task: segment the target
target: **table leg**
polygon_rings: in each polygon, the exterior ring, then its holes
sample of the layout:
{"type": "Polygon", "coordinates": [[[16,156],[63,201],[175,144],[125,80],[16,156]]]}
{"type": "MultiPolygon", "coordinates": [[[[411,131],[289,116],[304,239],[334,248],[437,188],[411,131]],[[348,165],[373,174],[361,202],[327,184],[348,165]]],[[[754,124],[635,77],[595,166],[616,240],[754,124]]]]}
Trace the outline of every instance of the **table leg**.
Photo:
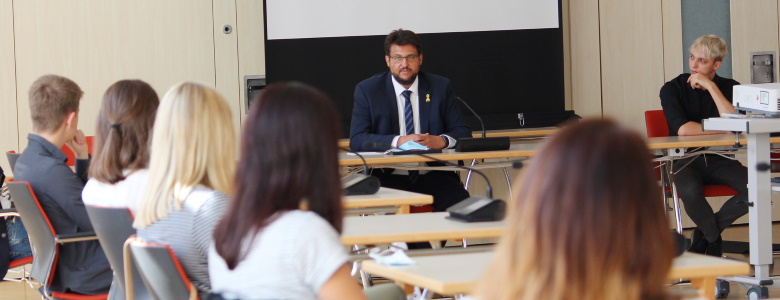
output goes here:
{"type": "Polygon", "coordinates": [[[400,205],[398,210],[397,213],[400,214],[409,214],[410,212],[410,205],[400,205]]]}
{"type": "Polygon", "coordinates": [[[706,299],[715,299],[715,295],[716,277],[703,277],[701,278],[690,279],[692,287],[698,290],[699,297],[706,299]]]}

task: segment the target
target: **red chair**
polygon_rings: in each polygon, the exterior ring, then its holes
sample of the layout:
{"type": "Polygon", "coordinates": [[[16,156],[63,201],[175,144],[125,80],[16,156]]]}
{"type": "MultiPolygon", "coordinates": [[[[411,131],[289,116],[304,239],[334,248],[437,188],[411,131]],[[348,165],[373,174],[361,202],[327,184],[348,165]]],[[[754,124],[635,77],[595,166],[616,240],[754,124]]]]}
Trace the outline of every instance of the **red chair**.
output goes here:
{"type": "MultiPolygon", "coordinates": [[[[69,166],[74,166],[75,164],[75,153],[66,145],[61,146],[61,151],[67,156],[67,160],[66,164],[69,166]]],[[[93,153],[94,145],[94,136],[86,136],[86,140],[88,147],[88,153],[91,154],[93,153]]]]}
{"type": "MultiPolygon", "coordinates": [[[[671,168],[671,162],[661,166],[661,180],[664,187],[664,203],[667,203],[668,198],[674,199],[673,209],[675,213],[678,233],[682,233],[682,221],[679,200],[674,183],[669,180],[671,174],[667,173],[671,168]]],[[[669,131],[666,119],[663,110],[651,110],[645,112],[646,128],[648,137],[664,137],[669,136],[669,131]]],[[[703,188],[703,193],[705,197],[712,197],[733,196],[739,193],[735,190],[727,185],[705,185],[703,188]]]]}
{"type": "Polygon", "coordinates": [[[70,234],[57,234],[46,213],[42,208],[38,200],[28,182],[19,181],[15,182],[6,182],[17,210],[24,221],[33,251],[33,263],[31,271],[31,277],[40,283],[44,293],[52,298],[61,299],[84,300],[100,300],[107,299],[108,294],[92,295],[85,295],[76,293],[58,292],[51,292],[49,289],[54,279],[61,244],[94,240],[98,238],[91,232],[85,232],[70,234]]]}

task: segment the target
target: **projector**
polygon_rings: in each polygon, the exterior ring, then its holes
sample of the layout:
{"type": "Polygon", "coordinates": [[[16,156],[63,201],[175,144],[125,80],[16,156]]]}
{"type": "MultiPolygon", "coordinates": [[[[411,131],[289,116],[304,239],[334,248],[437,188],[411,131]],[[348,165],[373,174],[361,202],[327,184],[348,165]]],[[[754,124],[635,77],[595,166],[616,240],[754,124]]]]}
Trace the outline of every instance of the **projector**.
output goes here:
{"type": "Polygon", "coordinates": [[[750,111],[760,113],[767,115],[776,116],[780,115],[780,101],[778,100],[780,97],[780,83],[767,83],[763,84],[759,84],[737,85],[733,87],[733,105],[735,109],[743,111],[750,111]]]}

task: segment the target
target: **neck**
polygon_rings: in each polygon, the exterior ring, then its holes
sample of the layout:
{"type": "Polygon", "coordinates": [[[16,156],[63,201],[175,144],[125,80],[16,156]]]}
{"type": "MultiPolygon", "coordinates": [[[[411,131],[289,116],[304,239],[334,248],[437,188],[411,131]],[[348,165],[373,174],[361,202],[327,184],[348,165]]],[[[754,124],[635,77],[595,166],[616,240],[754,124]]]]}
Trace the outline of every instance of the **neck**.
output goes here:
{"type": "Polygon", "coordinates": [[[54,132],[35,132],[35,134],[41,137],[54,145],[58,148],[61,148],[67,141],[67,139],[61,134],[62,130],[58,130],[54,132]]]}

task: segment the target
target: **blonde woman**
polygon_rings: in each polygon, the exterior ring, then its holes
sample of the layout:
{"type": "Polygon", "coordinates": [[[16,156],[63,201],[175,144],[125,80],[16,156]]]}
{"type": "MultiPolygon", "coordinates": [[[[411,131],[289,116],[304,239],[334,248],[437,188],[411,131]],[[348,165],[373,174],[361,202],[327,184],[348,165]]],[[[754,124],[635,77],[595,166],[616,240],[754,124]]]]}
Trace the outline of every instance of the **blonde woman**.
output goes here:
{"type": "Polygon", "coordinates": [[[198,83],[186,82],[172,87],[163,98],[158,111],[153,132],[148,184],[134,225],[138,230],[138,236],[145,241],[169,244],[202,297],[211,290],[206,255],[211,242],[213,229],[227,206],[233,183],[235,164],[235,148],[236,138],[230,110],[225,100],[214,89],[198,83]]]}
{"type": "Polygon", "coordinates": [[[591,120],[563,129],[543,146],[516,183],[517,191],[508,211],[507,228],[496,250],[495,258],[475,290],[476,298],[484,300],[546,299],[551,300],[581,299],[586,300],[612,300],[667,299],[665,283],[674,255],[673,244],[662,206],[659,202],[660,196],[644,141],[638,134],[611,121],[591,120]]]}

